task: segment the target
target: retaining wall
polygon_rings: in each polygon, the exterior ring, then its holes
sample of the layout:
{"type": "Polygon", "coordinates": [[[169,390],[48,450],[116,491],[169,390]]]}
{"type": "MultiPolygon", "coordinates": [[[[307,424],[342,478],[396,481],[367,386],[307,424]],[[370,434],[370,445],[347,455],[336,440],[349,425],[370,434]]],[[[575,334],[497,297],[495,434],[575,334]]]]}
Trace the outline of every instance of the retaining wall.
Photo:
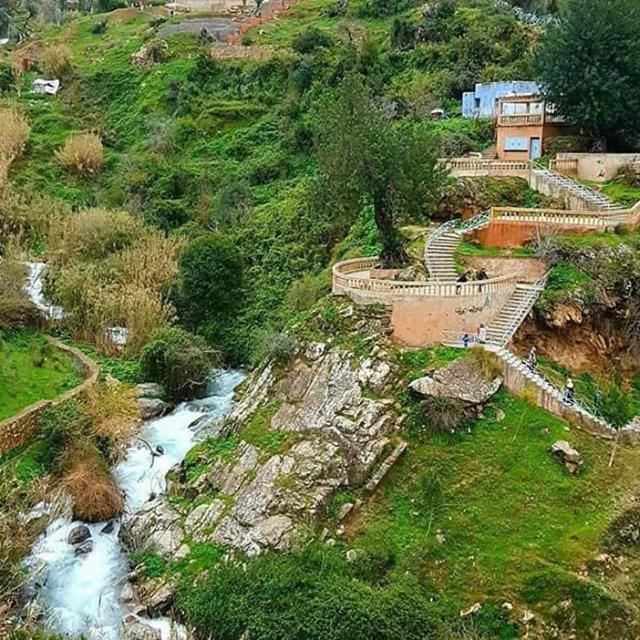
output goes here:
{"type": "Polygon", "coordinates": [[[24,444],[29,440],[37,435],[41,426],[43,416],[47,410],[74,399],[82,399],[86,393],[97,381],[100,371],[98,365],[76,348],[66,345],[58,340],[47,336],[47,338],[55,347],[68,353],[81,364],[86,379],[78,386],[55,399],[40,401],[24,409],[17,414],[0,422],[0,454],[7,452],[24,444]]]}

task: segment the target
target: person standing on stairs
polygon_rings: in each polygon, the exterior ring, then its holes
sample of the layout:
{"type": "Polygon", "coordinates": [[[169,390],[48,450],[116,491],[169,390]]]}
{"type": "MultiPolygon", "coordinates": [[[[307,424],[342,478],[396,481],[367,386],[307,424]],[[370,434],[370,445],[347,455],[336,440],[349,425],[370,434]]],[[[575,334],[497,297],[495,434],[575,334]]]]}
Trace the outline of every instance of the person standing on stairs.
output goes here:
{"type": "Polygon", "coordinates": [[[602,396],[599,390],[597,388],[594,395],[594,401],[596,416],[601,418],[602,414],[602,396]]]}
{"type": "Polygon", "coordinates": [[[535,373],[537,369],[537,351],[535,346],[532,346],[529,353],[527,364],[530,370],[535,373]]]}
{"type": "Polygon", "coordinates": [[[477,334],[479,344],[483,345],[486,344],[487,340],[487,328],[485,324],[481,323],[478,329],[477,334]]]}
{"type": "Polygon", "coordinates": [[[574,405],[574,384],[571,378],[567,378],[565,385],[565,403],[569,405],[574,405]]]}
{"type": "MultiPolygon", "coordinates": [[[[482,267],[477,271],[475,279],[479,281],[483,281],[488,279],[488,275],[484,267],[482,267]]],[[[478,290],[479,293],[481,293],[483,289],[482,285],[479,285],[478,290]]]]}
{"type": "MultiPolygon", "coordinates": [[[[458,283],[466,283],[468,280],[469,271],[465,271],[463,274],[458,277],[457,282],[458,283]]],[[[461,284],[457,284],[456,287],[456,295],[459,295],[461,292],[461,284]]]]}

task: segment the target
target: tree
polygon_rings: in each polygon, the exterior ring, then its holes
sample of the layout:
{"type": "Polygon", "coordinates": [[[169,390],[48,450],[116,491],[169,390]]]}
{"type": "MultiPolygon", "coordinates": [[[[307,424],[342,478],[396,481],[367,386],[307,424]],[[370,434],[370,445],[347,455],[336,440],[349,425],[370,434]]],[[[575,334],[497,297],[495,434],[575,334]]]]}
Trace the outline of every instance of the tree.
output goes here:
{"type": "Polygon", "coordinates": [[[230,237],[217,234],[208,234],[199,237],[189,244],[180,256],[180,283],[179,306],[185,319],[195,328],[205,321],[224,317],[236,304],[242,280],[242,262],[230,237]]]}
{"type": "Polygon", "coordinates": [[[629,138],[636,140],[640,124],[640,5],[636,0],[569,0],[557,27],[550,30],[540,43],[537,54],[538,77],[549,100],[555,104],[560,112],[605,148],[607,144],[627,147],[629,138]]]}
{"type": "Polygon", "coordinates": [[[618,384],[612,384],[602,398],[602,417],[615,429],[616,434],[609,463],[610,468],[613,463],[619,439],[620,431],[633,417],[633,410],[630,401],[629,395],[622,390],[618,384]]]}
{"type": "Polygon", "coordinates": [[[316,151],[319,165],[324,177],[324,190],[327,201],[344,216],[356,216],[364,206],[373,205],[376,224],[382,244],[381,263],[388,266],[406,261],[407,257],[396,223],[399,218],[409,219],[424,218],[438,199],[445,172],[437,166],[437,146],[433,133],[427,124],[413,121],[394,124],[382,101],[376,100],[365,86],[362,76],[350,71],[335,90],[326,92],[320,101],[313,122],[316,151]]]}

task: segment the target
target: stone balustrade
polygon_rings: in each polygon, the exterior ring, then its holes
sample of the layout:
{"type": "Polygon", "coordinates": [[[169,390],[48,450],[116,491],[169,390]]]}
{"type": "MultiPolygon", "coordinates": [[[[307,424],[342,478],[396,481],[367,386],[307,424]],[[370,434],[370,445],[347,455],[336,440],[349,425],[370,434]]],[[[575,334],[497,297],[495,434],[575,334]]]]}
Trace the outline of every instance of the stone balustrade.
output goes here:
{"type": "Polygon", "coordinates": [[[452,298],[461,299],[482,294],[489,294],[506,289],[515,289],[516,275],[508,275],[481,281],[460,282],[416,281],[407,281],[371,278],[369,272],[378,262],[377,256],[367,258],[359,258],[336,263],[333,268],[333,293],[339,295],[348,295],[360,302],[377,302],[388,303],[397,298],[452,298]]]}
{"type": "Polygon", "coordinates": [[[528,161],[515,161],[495,160],[480,158],[449,158],[440,161],[448,170],[452,177],[504,177],[513,176],[528,179],[531,171],[531,163],[528,161]]]}
{"type": "Polygon", "coordinates": [[[549,169],[556,172],[564,175],[573,177],[577,176],[578,170],[578,158],[557,158],[549,160],[549,169]]]}

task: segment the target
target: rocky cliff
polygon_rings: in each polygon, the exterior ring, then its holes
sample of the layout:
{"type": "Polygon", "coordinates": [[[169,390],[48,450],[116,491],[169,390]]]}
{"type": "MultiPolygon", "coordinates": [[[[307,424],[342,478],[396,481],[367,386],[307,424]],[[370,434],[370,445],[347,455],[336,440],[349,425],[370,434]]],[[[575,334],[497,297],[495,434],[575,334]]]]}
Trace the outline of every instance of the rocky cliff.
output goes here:
{"type": "Polygon", "coordinates": [[[153,501],[125,525],[122,534],[130,547],[152,550],[170,560],[188,555],[190,543],[210,542],[253,555],[267,549],[283,549],[302,531],[317,524],[337,490],[362,486],[382,463],[396,438],[400,420],[394,408],[392,393],[396,382],[395,371],[384,346],[387,319],[385,314],[368,308],[357,312],[345,305],[339,313],[339,337],[323,338],[319,318],[311,318],[312,336],[300,339],[286,364],[272,359],[255,371],[244,386],[242,396],[228,420],[214,428],[214,435],[192,452],[175,476],[170,497],[153,501]]]}

